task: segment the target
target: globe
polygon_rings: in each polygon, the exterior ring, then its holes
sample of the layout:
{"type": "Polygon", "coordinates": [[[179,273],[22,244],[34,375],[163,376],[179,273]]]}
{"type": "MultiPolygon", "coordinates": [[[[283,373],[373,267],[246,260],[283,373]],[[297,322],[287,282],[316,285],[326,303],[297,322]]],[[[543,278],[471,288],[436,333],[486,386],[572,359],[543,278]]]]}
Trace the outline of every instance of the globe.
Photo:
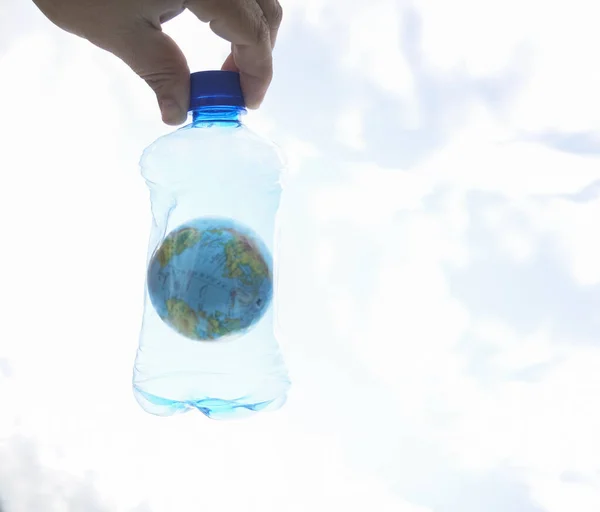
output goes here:
{"type": "Polygon", "coordinates": [[[260,320],[268,308],[272,297],[272,260],[269,250],[257,234],[247,227],[232,220],[217,218],[198,218],[179,226],[168,234],[154,253],[148,267],[147,283],[150,300],[159,317],[172,329],[189,339],[199,341],[208,341],[246,332],[260,320]]]}

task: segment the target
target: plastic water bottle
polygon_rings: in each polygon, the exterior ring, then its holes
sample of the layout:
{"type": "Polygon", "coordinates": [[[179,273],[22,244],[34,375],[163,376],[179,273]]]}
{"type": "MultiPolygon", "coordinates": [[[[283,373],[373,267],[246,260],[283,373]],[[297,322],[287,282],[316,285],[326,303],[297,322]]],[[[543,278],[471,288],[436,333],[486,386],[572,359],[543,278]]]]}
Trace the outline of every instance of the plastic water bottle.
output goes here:
{"type": "Polygon", "coordinates": [[[143,319],[133,378],[134,396],[142,408],[151,414],[166,416],[195,409],[214,419],[238,418],[263,410],[276,410],[284,404],[290,383],[274,332],[273,302],[276,298],[276,260],[273,256],[277,228],[276,219],[281,194],[280,177],[282,162],[275,146],[253,133],[242,123],[241,116],[246,113],[238,73],[218,71],[192,73],[190,103],[191,123],[161,138],[146,149],[140,161],[143,176],[150,190],[153,221],[150,238],[143,319]]]}

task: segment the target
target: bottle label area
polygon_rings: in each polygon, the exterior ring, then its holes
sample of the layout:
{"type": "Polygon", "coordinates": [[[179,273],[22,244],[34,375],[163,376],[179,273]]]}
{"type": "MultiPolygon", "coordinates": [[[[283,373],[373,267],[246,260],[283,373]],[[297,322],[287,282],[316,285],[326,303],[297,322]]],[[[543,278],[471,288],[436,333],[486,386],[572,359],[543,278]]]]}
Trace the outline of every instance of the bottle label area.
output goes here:
{"type": "Polygon", "coordinates": [[[173,330],[189,339],[196,341],[215,341],[246,333],[261,319],[270,306],[273,293],[273,267],[271,254],[265,243],[251,228],[231,219],[202,217],[187,222],[172,230],[161,242],[150,260],[147,276],[147,287],[150,300],[159,317],[173,330]]]}

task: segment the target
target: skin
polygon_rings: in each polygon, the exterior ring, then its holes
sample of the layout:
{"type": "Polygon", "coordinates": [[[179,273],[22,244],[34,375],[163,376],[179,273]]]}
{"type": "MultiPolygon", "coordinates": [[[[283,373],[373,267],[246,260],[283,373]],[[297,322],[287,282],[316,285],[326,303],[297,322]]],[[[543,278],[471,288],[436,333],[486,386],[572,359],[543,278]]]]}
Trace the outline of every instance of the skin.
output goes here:
{"type": "Polygon", "coordinates": [[[253,109],[258,108],[263,100],[271,81],[273,72],[272,51],[282,17],[282,10],[278,0],[33,0],[50,21],[62,29],[86,39],[95,45],[114,54],[121,59],[153,89],[157,97],[163,120],[166,124],[175,125],[183,123],[186,118],[189,99],[189,83],[190,71],[184,55],[174,41],[161,30],[161,25],[188,9],[202,22],[208,23],[214,33],[231,43],[231,52],[221,69],[239,72],[247,107],[253,109]]]}

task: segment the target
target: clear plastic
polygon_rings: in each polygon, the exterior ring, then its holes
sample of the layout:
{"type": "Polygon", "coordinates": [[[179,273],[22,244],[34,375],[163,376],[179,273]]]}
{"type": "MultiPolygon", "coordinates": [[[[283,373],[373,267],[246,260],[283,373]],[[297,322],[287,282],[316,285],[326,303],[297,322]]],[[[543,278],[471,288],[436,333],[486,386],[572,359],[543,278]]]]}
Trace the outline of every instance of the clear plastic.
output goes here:
{"type": "MultiPolygon", "coordinates": [[[[134,396],[144,410],[155,415],[166,416],[195,409],[214,419],[238,418],[263,410],[276,410],[284,404],[290,383],[274,331],[273,303],[276,299],[277,260],[274,256],[277,214],[281,194],[280,177],[282,162],[276,147],[250,131],[241,121],[244,108],[231,106],[219,107],[200,107],[192,113],[192,122],[176,131],[159,139],[145,150],[140,162],[142,173],[150,190],[153,221],[150,238],[143,319],[133,378],[134,396]],[[164,245],[185,226],[201,226],[212,222],[235,225],[259,243],[263,254],[262,266],[268,265],[272,283],[272,296],[266,287],[267,296],[255,300],[263,309],[252,324],[231,332],[212,330],[214,338],[204,340],[199,327],[191,339],[167,323],[155,296],[154,304],[148,289],[158,270],[169,273],[169,266],[162,268],[156,261],[166,262],[164,245]]],[[[184,254],[183,244],[180,249],[167,251],[168,255],[184,254]]],[[[168,292],[177,295],[174,284],[168,292]]],[[[205,330],[211,326],[204,321],[205,330]]],[[[235,294],[222,285],[223,290],[235,294]]],[[[211,255],[211,261],[219,261],[211,255]]]]}

